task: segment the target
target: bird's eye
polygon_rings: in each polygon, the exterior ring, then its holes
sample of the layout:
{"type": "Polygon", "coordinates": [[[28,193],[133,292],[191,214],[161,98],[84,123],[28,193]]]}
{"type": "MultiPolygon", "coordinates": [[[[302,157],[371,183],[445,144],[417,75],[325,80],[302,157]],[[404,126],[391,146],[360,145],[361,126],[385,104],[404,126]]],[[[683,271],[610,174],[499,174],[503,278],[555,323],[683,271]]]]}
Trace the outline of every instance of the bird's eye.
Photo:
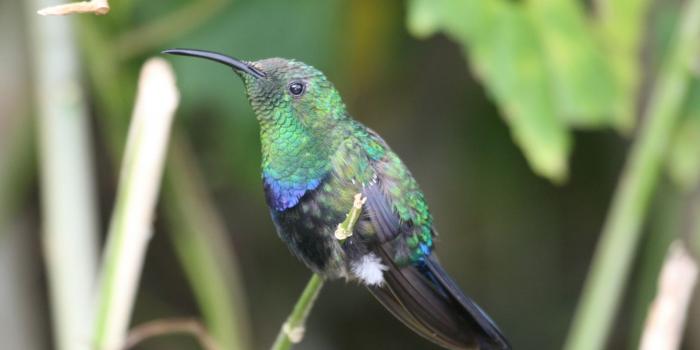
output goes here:
{"type": "Polygon", "coordinates": [[[299,96],[303,94],[305,90],[305,84],[299,81],[294,81],[289,84],[288,88],[290,93],[295,96],[299,96]]]}

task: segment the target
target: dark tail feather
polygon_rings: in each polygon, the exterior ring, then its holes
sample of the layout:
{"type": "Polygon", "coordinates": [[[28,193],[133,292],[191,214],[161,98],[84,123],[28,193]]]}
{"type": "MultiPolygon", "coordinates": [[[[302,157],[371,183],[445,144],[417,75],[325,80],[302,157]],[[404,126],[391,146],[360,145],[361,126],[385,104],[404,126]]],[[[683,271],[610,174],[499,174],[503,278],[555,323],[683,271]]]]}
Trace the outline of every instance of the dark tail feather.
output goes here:
{"type": "MultiPolygon", "coordinates": [[[[435,258],[430,256],[421,267],[407,267],[401,268],[391,265],[385,275],[385,282],[382,286],[369,288],[373,295],[396,317],[415,332],[443,347],[450,349],[506,350],[511,348],[507,341],[495,324],[474,301],[464,295],[442,268],[435,258]]],[[[392,262],[387,256],[383,256],[384,262],[392,262]]],[[[385,253],[380,249],[380,254],[385,253]]]]}

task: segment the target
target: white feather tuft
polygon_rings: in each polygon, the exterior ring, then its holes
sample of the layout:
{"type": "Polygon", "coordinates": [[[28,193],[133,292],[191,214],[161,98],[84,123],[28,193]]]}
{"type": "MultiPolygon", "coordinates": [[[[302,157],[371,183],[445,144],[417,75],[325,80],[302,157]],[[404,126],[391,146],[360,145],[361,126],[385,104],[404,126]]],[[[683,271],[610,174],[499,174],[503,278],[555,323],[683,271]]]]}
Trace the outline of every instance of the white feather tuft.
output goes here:
{"type": "Polygon", "coordinates": [[[363,256],[359,259],[351,263],[351,267],[352,273],[365,284],[371,286],[376,286],[380,285],[384,282],[383,271],[388,270],[388,267],[382,264],[380,258],[373,253],[370,253],[363,256]]]}

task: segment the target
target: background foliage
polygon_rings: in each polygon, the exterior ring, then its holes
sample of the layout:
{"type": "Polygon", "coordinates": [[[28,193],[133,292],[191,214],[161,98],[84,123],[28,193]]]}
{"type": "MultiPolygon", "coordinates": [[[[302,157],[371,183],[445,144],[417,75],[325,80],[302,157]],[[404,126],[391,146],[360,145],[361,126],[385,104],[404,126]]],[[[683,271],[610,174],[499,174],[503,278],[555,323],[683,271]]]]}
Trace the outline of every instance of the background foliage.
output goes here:
{"type": "MultiPolygon", "coordinates": [[[[145,59],[170,46],[210,49],[248,60],[278,56],[300,59],[323,70],[338,87],[354,117],[380,133],[409,166],[425,192],[441,234],[437,249],[448,272],[489,312],[519,349],[559,349],[564,343],[603,223],[631,141],[635,139],[657,76],[676,29],[682,2],[641,0],[583,2],[556,0],[481,0],[338,1],[210,0],[146,1],[114,1],[110,15],[73,17],[90,115],[91,147],[97,177],[101,231],[105,233],[114,198],[119,166],[139,68],[145,59]]],[[[261,192],[258,128],[238,79],[222,67],[191,60],[173,60],[182,97],[154,237],[150,245],[136,305],[133,324],[164,317],[196,315],[212,323],[240,328],[240,338],[227,340],[260,349],[269,347],[310,273],[290,255],[274,233],[261,192]],[[239,312],[234,318],[219,310],[219,301],[232,298],[217,293],[218,276],[234,277],[220,284],[242,286],[230,301],[239,312]],[[210,254],[212,245],[228,248],[210,254]]],[[[43,53],[29,45],[34,8],[20,0],[1,0],[0,11],[1,52],[0,113],[0,310],[0,337],[19,348],[36,349],[52,347],[39,229],[44,225],[39,214],[34,117],[37,111],[29,58],[43,53]]],[[[688,206],[700,180],[700,62],[695,54],[695,66],[684,73],[689,85],[664,161],[664,172],[648,214],[639,249],[608,345],[610,349],[635,347],[668,242],[686,228],[688,206]]],[[[310,318],[303,349],[427,349],[434,348],[398,323],[361,287],[336,282],[327,284],[310,318]]],[[[139,346],[144,349],[194,349],[197,345],[185,335],[152,339],[139,346]]],[[[697,332],[686,332],[684,349],[700,348],[697,332]]],[[[697,328],[700,312],[696,301],[691,308],[688,329],[697,328]]],[[[227,328],[211,330],[216,334],[227,334],[227,328]]]]}

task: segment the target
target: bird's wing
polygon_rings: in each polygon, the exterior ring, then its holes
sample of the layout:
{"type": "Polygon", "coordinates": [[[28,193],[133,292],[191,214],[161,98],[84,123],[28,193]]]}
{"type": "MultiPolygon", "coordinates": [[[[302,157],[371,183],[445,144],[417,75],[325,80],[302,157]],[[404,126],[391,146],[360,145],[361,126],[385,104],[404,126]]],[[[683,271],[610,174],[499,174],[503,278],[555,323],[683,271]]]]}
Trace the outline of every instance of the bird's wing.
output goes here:
{"type": "MultiPolygon", "coordinates": [[[[491,319],[468,297],[462,292],[440,266],[432,252],[433,229],[431,216],[422,193],[413,177],[397,155],[393,153],[380,137],[369,130],[369,135],[375,146],[380,145],[385,152],[373,152],[381,155],[370,162],[375,172],[375,180],[362,190],[367,199],[364,208],[373,235],[377,240],[372,249],[388,267],[384,275],[385,283],[368,287],[374,296],[401,321],[420,335],[444,347],[451,349],[510,349],[508,343],[491,319]]],[[[363,143],[372,146],[372,142],[363,143]]]]}
{"type": "Polygon", "coordinates": [[[432,226],[432,218],[423,195],[417,183],[408,169],[380,136],[368,128],[362,127],[358,138],[367,155],[369,164],[373,170],[374,178],[362,188],[363,194],[367,199],[364,208],[365,216],[371,224],[372,229],[367,232],[381,243],[395,239],[400,233],[407,242],[407,248],[415,250],[411,254],[425,255],[431,250],[434,233],[432,226]]]}

